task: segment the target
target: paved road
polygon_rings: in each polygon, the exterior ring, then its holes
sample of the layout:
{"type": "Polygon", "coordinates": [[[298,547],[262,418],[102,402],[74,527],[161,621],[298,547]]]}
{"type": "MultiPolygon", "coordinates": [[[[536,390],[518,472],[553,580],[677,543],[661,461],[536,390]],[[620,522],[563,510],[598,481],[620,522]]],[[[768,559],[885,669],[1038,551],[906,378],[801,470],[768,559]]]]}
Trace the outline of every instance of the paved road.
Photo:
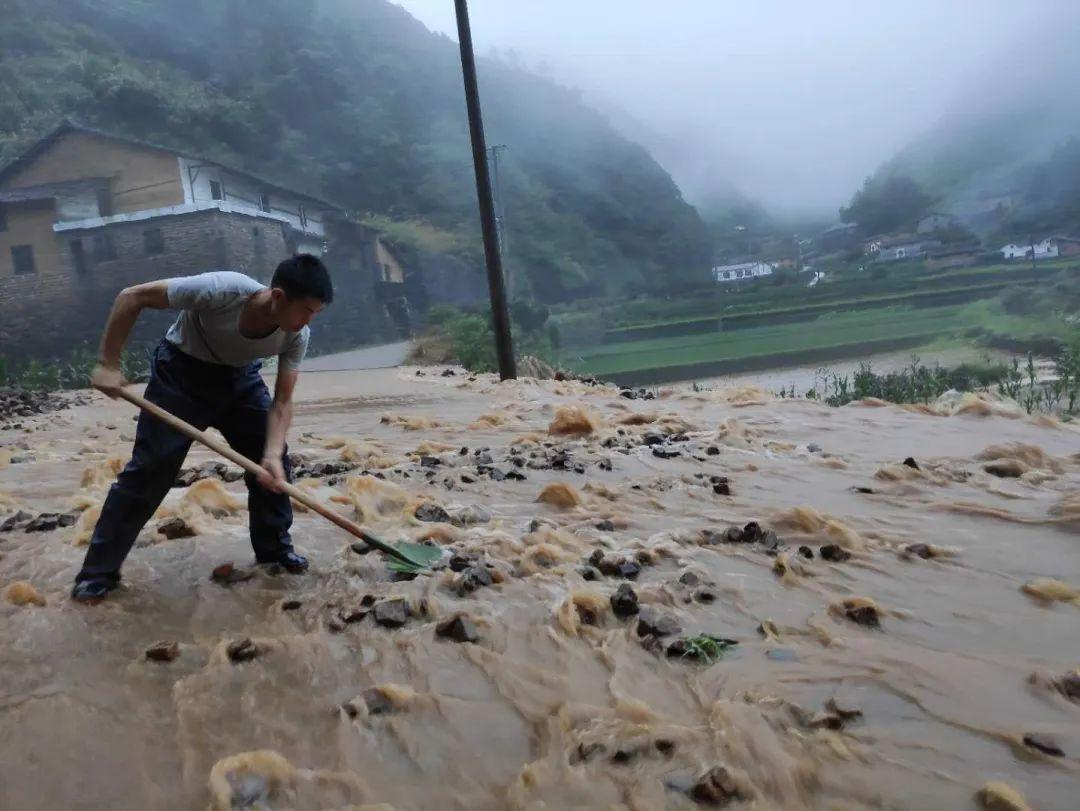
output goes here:
{"type": "Polygon", "coordinates": [[[303,371],[359,370],[391,367],[401,365],[407,357],[410,344],[408,340],[394,343],[374,346],[306,359],[303,365],[303,371]]]}

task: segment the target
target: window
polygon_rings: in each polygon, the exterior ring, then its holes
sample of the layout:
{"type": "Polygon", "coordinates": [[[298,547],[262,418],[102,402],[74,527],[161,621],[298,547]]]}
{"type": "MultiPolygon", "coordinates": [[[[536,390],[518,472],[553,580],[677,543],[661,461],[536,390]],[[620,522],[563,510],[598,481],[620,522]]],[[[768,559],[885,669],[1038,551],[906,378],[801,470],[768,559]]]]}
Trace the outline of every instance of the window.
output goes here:
{"type": "Polygon", "coordinates": [[[114,260],[116,256],[115,248],[110,233],[98,233],[93,236],[92,249],[92,255],[95,262],[100,262],[114,260]]]}
{"type": "Polygon", "coordinates": [[[0,232],[3,232],[7,230],[7,226],[6,213],[4,205],[0,203],[0,232]]]}
{"type": "Polygon", "coordinates": [[[144,243],[144,250],[147,255],[156,255],[164,253],[165,247],[163,232],[160,228],[154,228],[143,231],[144,243]]]}
{"type": "Polygon", "coordinates": [[[73,266],[77,275],[85,275],[87,271],[87,264],[82,239],[74,239],[69,242],[72,258],[73,266]]]}
{"type": "Polygon", "coordinates": [[[210,193],[213,200],[223,200],[223,189],[220,181],[210,180],[209,182],[210,188],[210,193]]]}
{"type": "Polygon", "coordinates": [[[271,204],[269,194],[265,192],[260,195],[260,210],[269,213],[271,210],[271,204]]]}
{"type": "Polygon", "coordinates": [[[11,247],[12,260],[14,267],[14,271],[16,275],[25,275],[32,274],[36,272],[34,257],[33,246],[29,245],[17,245],[11,247]]]}

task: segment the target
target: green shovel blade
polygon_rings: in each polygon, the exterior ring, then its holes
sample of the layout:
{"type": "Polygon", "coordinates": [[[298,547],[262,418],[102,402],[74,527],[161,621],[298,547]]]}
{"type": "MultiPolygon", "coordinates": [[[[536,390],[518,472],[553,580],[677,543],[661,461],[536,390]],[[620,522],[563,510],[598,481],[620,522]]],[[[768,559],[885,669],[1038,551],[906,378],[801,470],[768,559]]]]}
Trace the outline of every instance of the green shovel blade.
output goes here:
{"type": "Polygon", "coordinates": [[[399,541],[393,548],[409,559],[409,563],[397,558],[388,558],[387,565],[393,571],[408,574],[413,574],[429,567],[442,557],[442,550],[437,547],[403,541],[399,541]]]}

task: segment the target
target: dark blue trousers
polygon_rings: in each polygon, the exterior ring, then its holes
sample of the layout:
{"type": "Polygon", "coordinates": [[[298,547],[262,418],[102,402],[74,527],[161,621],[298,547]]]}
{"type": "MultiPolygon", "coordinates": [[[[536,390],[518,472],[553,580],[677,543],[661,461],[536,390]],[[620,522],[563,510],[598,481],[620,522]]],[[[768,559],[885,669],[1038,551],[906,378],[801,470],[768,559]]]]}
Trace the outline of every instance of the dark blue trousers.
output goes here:
{"type": "MultiPolygon", "coordinates": [[[[264,450],[271,397],[259,373],[260,363],[256,362],[240,368],[204,362],[186,354],[164,339],[154,352],[150,380],[145,393],[147,399],[198,428],[217,427],[231,447],[244,456],[259,462],[264,450]]],[[[120,579],[120,569],[138,534],[174,484],[192,441],[145,412],[139,418],[132,458],[111,487],[94,530],[84,563],[75,581],[105,581],[115,585],[120,579]]],[[[293,549],[289,532],[293,516],[289,497],[261,487],[250,473],[244,477],[248,490],[249,525],[251,541],[258,562],[276,562],[293,549]]],[[[287,454],[283,462],[287,478],[292,479],[287,454]]]]}

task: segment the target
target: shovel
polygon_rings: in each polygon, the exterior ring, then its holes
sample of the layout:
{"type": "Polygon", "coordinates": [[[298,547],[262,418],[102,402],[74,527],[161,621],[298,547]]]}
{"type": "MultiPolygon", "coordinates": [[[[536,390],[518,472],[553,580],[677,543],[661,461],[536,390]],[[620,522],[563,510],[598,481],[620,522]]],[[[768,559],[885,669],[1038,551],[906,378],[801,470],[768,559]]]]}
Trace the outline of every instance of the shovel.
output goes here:
{"type": "MultiPolygon", "coordinates": [[[[439,550],[419,544],[400,542],[396,548],[367,533],[361,526],[348,519],[290,483],[284,483],[282,489],[289,497],[330,521],[376,549],[393,558],[390,565],[395,571],[414,572],[426,568],[442,554],[439,550]]],[[[240,454],[227,445],[137,394],[126,389],[120,389],[118,395],[187,437],[209,448],[252,474],[257,476],[265,472],[261,466],[240,454]]]]}

